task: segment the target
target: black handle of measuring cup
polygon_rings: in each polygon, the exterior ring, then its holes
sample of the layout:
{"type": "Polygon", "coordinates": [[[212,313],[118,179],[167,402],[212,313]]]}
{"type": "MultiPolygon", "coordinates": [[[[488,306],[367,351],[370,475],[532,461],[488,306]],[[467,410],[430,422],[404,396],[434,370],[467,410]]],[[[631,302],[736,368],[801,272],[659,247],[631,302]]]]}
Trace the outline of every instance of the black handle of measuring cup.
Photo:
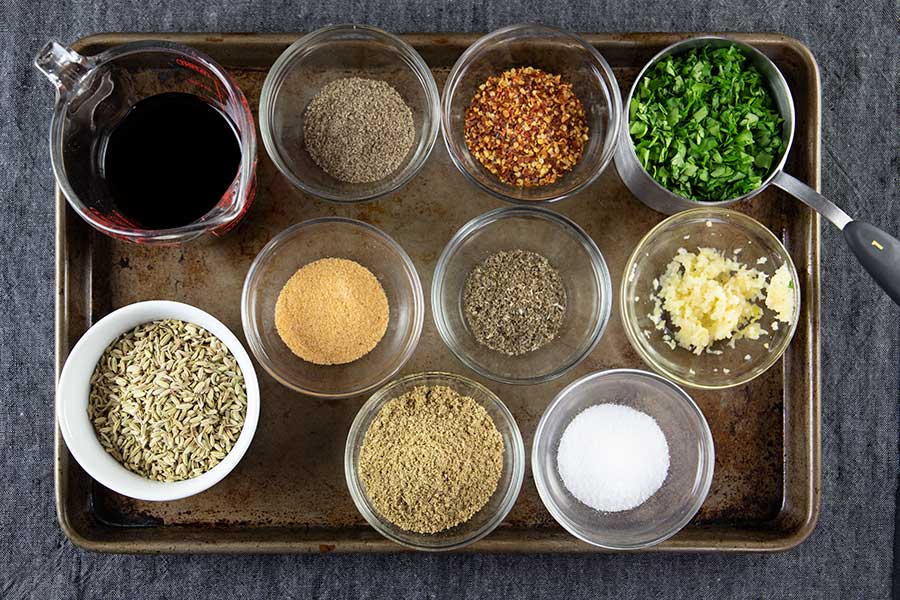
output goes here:
{"type": "Polygon", "coordinates": [[[871,224],[854,220],[835,204],[804,183],[783,171],[775,173],[771,183],[787,192],[811,207],[838,227],[843,230],[845,240],[850,248],[870,274],[896,304],[900,305],[900,241],[871,224]]]}
{"type": "Polygon", "coordinates": [[[871,224],[855,220],[846,224],[843,230],[845,241],[861,263],[873,278],[884,290],[896,304],[900,305],[900,241],[871,224]]]}

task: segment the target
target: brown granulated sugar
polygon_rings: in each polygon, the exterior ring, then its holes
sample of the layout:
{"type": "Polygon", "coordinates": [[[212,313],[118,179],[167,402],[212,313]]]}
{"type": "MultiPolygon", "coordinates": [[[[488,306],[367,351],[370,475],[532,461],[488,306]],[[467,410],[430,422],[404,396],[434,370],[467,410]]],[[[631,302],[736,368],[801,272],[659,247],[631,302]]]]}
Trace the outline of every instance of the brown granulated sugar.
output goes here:
{"type": "Polygon", "coordinates": [[[383,288],[377,278],[367,269],[354,261],[340,258],[324,258],[302,266],[285,284],[278,297],[275,309],[275,323],[278,334],[292,352],[305,361],[320,365],[345,364],[356,360],[373,350],[386,332],[389,319],[389,304],[383,288]]]}
{"type": "Polygon", "coordinates": [[[487,503],[495,492],[503,470],[504,442],[492,419],[485,409],[474,400],[444,386],[420,386],[385,403],[367,431],[360,452],[358,471],[366,492],[374,507],[383,517],[404,530],[428,534],[440,532],[467,521],[487,503]]]}

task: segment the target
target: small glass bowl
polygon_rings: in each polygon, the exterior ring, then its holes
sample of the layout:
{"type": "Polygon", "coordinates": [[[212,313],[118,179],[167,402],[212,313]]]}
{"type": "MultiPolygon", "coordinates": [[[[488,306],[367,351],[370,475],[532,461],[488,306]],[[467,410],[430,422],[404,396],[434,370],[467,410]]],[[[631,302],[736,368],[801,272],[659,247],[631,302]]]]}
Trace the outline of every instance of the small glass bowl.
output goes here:
{"type": "Polygon", "coordinates": [[[799,320],[800,294],[796,269],[787,250],[771,231],[757,221],[741,213],[726,209],[709,207],[683,211],[662,221],[643,237],[626,263],[621,286],[620,312],[628,340],[648,365],[656,371],[682,384],[702,389],[722,389],[744,384],[759,376],[776,363],[789,345],[799,320]],[[711,349],[722,354],[705,352],[698,356],[679,346],[670,349],[663,338],[665,334],[674,340],[674,332],[668,327],[658,331],[648,315],[653,311],[653,280],[658,279],[680,247],[694,253],[699,247],[712,247],[724,251],[725,255],[771,276],[781,264],[787,264],[794,286],[794,313],[790,324],[779,322],[776,330],[771,324],[776,320],[773,312],[760,302],[764,312],[759,324],[769,333],[756,340],[740,339],[732,349],[720,340],[711,349]]]}
{"type": "Polygon", "coordinates": [[[707,422],[695,402],[677,385],[653,373],[631,369],[615,369],[590,374],[573,382],[559,393],[547,408],[537,426],[532,449],[532,467],[535,483],[543,503],[559,524],[576,537],[592,545],[611,550],[632,550],[656,545],[674,535],[690,521],[704,502],[711,485],[714,467],[714,444],[707,422]],[[630,510],[615,512],[598,511],[577,500],[566,488],[558,472],[557,455],[560,440],[566,428],[579,413],[593,405],[613,403],[631,407],[654,418],[667,439],[670,462],[668,474],[660,489],[644,503],[630,510]]]}
{"type": "Polygon", "coordinates": [[[554,212],[539,207],[508,207],[487,212],[464,225],[444,248],[435,268],[431,291],[432,312],[437,329],[445,344],[464,364],[484,377],[507,384],[531,384],[545,382],[560,376],[575,366],[589,354],[600,340],[607,324],[611,308],[612,286],[605,260],[590,236],[574,222],[554,212]],[[498,251],[517,249],[530,250],[542,255],[557,269],[565,287],[567,303],[565,316],[557,336],[542,348],[519,356],[509,356],[482,346],[472,335],[464,314],[463,295],[467,279],[473,268],[498,251]]]}
{"type": "Polygon", "coordinates": [[[596,49],[579,36],[553,28],[537,25],[521,24],[501,28],[479,39],[462,54],[451,71],[443,91],[441,116],[443,137],[453,163],[471,181],[496,197],[515,203],[549,203],[571,196],[588,186],[601,174],[613,158],[622,114],[622,102],[618,84],[609,65],[596,49]],[[576,94],[583,104],[589,129],[589,138],[581,158],[574,168],[553,184],[536,187],[518,187],[503,183],[470,154],[464,136],[465,113],[478,87],[489,78],[511,68],[532,66],[560,76],[573,85],[576,94]]]}
{"type": "Polygon", "coordinates": [[[439,372],[426,372],[406,376],[390,383],[375,393],[360,409],[351,426],[345,448],[344,467],[347,484],[356,507],[371,526],[388,539],[416,550],[435,551],[455,550],[475,542],[486,536],[502,522],[513,506],[519,494],[524,477],[525,451],[520,431],[511,413],[498,397],[479,383],[459,375],[439,372]],[[358,476],[358,464],[360,452],[368,428],[388,401],[414,389],[419,386],[447,386],[463,396],[468,396],[485,408],[503,439],[504,446],[502,474],[493,495],[485,506],[467,521],[447,530],[433,534],[423,534],[404,530],[384,519],[372,505],[358,476]]]}
{"type": "Polygon", "coordinates": [[[304,36],[284,51],[271,68],[263,85],[259,104],[260,128],[266,150],[279,171],[298,188],[308,194],[339,203],[351,203],[375,199],[398,189],[407,183],[424,165],[438,135],[440,102],[438,89],[430,69],[418,53],[400,38],[373,27],[358,25],[337,25],[322,28],[304,36]],[[305,109],[318,92],[327,84],[335,80],[353,76],[382,80],[394,87],[412,110],[415,129],[414,144],[405,160],[393,173],[375,183],[348,183],[340,181],[323,171],[313,160],[305,148],[303,129],[305,109]]]}
{"type": "Polygon", "coordinates": [[[326,217],[303,222],[288,228],[273,238],[259,253],[252,263],[244,283],[241,309],[244,332],[253,353],[264,369],[282,384],[304,394],[326,398],[348,397],[366,392],[382,384],[399,371],[413,353],[422,330],[424,315],[424,298],[418,274],[412,261],[403,249],[385,233],[366,223],[345,218],[326,217]],[[386,332],[373,350],[356,361],[340,365],[318,365],[305,361],[294,354],[279,336],[274,321],[276,301],[283,286],[298,269],[316,260],[329,257],[350,259],[369,269],[381,283],[388,299],[390,315],[386,332]]]}

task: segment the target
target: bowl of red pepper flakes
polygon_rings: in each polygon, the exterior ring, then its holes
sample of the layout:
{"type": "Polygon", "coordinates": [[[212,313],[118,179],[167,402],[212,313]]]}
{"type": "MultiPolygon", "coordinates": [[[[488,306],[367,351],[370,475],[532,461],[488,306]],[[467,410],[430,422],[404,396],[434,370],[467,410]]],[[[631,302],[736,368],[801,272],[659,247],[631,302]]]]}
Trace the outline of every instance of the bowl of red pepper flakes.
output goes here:
{"type": "Polygon", "coordinates": [[[465,113],[464,136],[469,152],[489,171],[505,184],[522,187],[551,185],[574,168],[583,155],[584,148],[589,138],[584,108],[570,83],[563,81],[561,77],[530,66],[509,69],[480,85],[465,113]]]}
{"type": "Polygon", "coordinates": [[[470,181],[494,196],[518,204],[550,203],[572,196],[590,185],[611,162],[622,113],[622,103],[618,85],[609,65],[596,49],[578,36],[558,29],[536,25],[514,25],[500,29],[481,38],[466,50],[451,70],[442,95],[442,132],[451,160],[470,181]]]}

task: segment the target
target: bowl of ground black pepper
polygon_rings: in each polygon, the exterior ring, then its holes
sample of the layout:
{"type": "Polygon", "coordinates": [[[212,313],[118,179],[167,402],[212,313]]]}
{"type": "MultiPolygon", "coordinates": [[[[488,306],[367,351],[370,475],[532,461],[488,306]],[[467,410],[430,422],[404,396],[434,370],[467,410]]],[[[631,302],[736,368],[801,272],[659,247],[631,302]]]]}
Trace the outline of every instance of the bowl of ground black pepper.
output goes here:
{"type": "Polygon", "coordinates": [[[349,203],[375,199],[398,189],[410,180],[424,164],[433,147],[439,128],[439,93],[431,71],[421,57],[410,45],[393,35],[372,27],[356,25],[341,25],[322,28],[303,37],[287,49],[274,63],[263,85],[260,101],[260,127],[265,147],[277,168],[294,186],[308,194],[335,202],[349,203]]]}
{"type": "Polygon", "coordinates": [[[595,347],[602,337],[610,314],[612,293],[610,276],[604,259],[596,245],[581,227],[566,217],[539,207],[509,207],[488,212],[465,224],[444,248],[435,268],[431,291],[432,314],[439,334],[450,350],[465,364],[481,375],[503,383],[520,384],[542,383],[560,376],[581,362],[595,347]]]}
{"type": "Polygon", "coordinates": [[[470,180],[484,190],[502,199],[516,203],[554,202],[578,193],[595,180],[613,159],[617,133],[622,115],[622,104],[618,85],[609,65],[596,49],[578,36],[557,29],[535,25],[514,25],[500,29],[481,38],[466,50],[453,67],[443,90],[441,119],[444,140],[453,163],[470,180]]]}
{"type": "Polygon", "coordinates": [[[248,344],[261,365],[279,382],[304,394],[327,398],[346,397],[366,392],[386,382],[406,363],[417,345],[424,318],[424,297],[416,269],[406,252],[387,234],[366,223],[340,217],[327,217],[306,221],[288,228],[273,238],[257,255],[245,279],[242,297],[242,321],[248,344]]]}
{"type": "Polygon", "coordinates": [[[486,536],[500,524],[512,508],[520,491],[524,475],[524,443],[513,416],[499,398],[484,386],[462,376],[448,373],[428,372],[403,377],[378,390],[360,409],[350,429],[345,448],[345,475],[351,495],[359,511],[374,528],[390,540],[418,550],[435,551],[459,549],[486,536]]]}

